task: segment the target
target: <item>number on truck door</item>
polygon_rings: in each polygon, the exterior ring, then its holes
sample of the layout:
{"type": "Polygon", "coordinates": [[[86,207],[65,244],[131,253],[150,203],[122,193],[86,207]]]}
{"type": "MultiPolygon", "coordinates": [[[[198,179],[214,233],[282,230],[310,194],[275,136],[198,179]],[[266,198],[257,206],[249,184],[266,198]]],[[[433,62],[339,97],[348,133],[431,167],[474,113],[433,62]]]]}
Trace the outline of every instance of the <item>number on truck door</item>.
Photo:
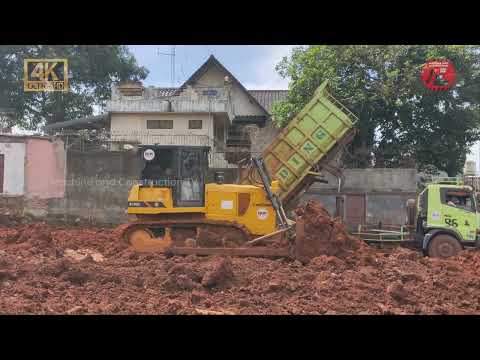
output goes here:
{"type": "Polygon", "coordinates": [[[445,218],[445,223],[450,226],[457,227],[458,227],[458,224],[457,219],[455,219],[445,218]]]}

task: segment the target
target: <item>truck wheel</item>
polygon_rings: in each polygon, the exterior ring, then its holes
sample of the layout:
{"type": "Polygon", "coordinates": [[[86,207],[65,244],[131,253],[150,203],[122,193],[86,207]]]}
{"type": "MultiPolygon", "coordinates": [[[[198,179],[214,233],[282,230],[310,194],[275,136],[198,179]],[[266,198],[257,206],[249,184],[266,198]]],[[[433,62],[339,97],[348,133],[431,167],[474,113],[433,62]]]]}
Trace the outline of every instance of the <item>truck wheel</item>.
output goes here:
{"type": "Polygon", "coordinates": [[[445,234],[441,234],[434,237],[430,242],[428,246],[428,256],[432,257],[441,258],[447,258],[451,256],[455,256],[455,255],[462,250],[462,246],[456,238],[450,235],[445,234]]]}

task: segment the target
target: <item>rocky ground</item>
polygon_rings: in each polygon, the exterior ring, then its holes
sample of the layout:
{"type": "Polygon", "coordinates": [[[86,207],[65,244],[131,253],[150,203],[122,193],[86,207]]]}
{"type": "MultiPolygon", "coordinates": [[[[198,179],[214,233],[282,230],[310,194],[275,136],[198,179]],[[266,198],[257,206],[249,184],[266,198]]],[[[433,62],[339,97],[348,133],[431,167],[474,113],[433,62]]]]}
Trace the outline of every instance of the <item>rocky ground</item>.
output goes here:
{"type": "Polygon", "coordinates": [[[320,254],[306,264],[286,259],[200,257],[195,256],[166,258],[160,254],[141,254],[133,252],[120,242],[115,232],[110,229],[53,226],[42,223],[23,225],[0,226],[0,314],[475,314],[480,313],[480,251],[465,251],[455,258],[444,260],[423,257],[416,251],[398,248],[386,252],[373,249],[347,234],[340,220],[331,218],[318,203],[311,202],[296,212],[304,225],[305,236],[316,249],[306,246],[304,253],[320,254]]]}

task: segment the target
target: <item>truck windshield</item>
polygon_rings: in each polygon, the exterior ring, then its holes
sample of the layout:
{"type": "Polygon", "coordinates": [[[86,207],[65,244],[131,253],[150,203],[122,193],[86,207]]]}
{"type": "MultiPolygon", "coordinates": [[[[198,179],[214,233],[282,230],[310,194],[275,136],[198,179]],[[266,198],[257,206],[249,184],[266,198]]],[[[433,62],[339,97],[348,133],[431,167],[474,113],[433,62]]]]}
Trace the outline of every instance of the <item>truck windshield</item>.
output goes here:
{"type": "Polygon", "coordinates": [[[441,189],[441,198],[443,204],[461,209],[468,211],[475,212],[476,208],[474,199],[473,195],[470,191],[466,191],[453,189],[441,189]]]}

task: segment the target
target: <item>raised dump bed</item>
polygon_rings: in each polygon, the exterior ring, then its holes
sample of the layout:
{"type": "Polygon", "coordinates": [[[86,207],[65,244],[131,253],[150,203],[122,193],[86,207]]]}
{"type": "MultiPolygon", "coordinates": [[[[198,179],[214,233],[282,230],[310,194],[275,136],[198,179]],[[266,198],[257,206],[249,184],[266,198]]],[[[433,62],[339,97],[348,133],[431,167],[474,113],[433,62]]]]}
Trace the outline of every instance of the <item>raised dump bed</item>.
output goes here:
{"type": "MultiPolygon", "coordinates": [[[[355,133],[354,125],[358,118],[346,108],[327,91],[328,81],[324,81],[317,89],[312,99],[276,137],[270,145],[263,151],[262,156],[272,177],[280,182],[280,198],[284,204],[310,186],[315,180],[314,167],[317,171],[327,167],[329,163],[340,150],[352,140],[355,133]]],[[[240,183],[245,184],[257,183],[256,176],[252,176],[251,168],[241,170],[240,183]]]]}

